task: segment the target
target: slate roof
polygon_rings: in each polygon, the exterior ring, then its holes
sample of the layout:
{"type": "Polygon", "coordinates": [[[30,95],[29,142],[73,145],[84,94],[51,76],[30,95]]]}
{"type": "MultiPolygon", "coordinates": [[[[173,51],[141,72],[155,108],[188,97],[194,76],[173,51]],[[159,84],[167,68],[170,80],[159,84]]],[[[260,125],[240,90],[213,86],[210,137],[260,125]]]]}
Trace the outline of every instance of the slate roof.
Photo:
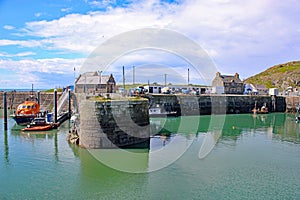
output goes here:
{"type": "Polygon", "coordinates": [[[233,79],[235,81],[233,82],[240,83],[244,83],[240,80],[241,79],[235,76],[229,75],[222,75],[220,76],[224,82],[232,82],[233,79]]]}
{"type": "Polygon", "coordinates": [[[77,80],[76,83],[77,85],[84,84],[89,85],[89,84],[93,85],[102,84],[107,84],[108,81],[110,76],[108,75],[101,75],[101,84],[100,81],[100,76],[96,73],[98,72],[89,72],[85,73],[81,75],[80,76],[77,80]]]}

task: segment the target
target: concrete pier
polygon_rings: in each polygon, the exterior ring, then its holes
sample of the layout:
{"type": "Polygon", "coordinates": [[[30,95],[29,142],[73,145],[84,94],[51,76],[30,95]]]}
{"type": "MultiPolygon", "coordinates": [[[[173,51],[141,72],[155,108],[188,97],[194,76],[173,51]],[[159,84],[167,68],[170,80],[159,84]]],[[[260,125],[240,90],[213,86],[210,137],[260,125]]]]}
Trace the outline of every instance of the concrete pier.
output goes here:
{"type": "Polygon", "coordinates": [[[150,133],[148,105],[147,99],[123,100],[87,100],[89,99],[81,101],[79,108],[80,123],[77,129],[79,137],[79,145],[86,148],[92,148],[96,149],[103,148],[107,149],[112,148],[148,148],[150,144],[150,133]]]}

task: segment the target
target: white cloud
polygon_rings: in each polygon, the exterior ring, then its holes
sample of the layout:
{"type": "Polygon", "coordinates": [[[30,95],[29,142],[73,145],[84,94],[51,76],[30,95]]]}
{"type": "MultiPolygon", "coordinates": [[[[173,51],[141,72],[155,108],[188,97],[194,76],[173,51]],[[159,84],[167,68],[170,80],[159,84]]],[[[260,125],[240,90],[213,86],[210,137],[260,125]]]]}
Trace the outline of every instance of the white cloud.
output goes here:
{"type": "Polygon", "coordinates": [[[18,61],[12,60],[0,60],[0,68],[7,69],[11,70],[15,72],[21,72],[25,74],[23,75],[29,74],[32,72],[53,73],[62,74],[66,74],[73,73],[73,70],[75,66],[77,70],[78,69],[82,66],[84,59],[70,59],[55,58],[51,59],[36,59],[38,60],[30,59],[23,59],[18,61]]]}
{"type": "Polygon", "coordinates": [[[0,46],[9,46],[16,45],[24,47],[35,47],[42,46],[43,41],[35,40],[11,40],[3,39],[1,40],[0,38],[0,46]]]}
{"type": "MultiPolygon", "coordinates": [[[[177,4],[162,3],[157,0],[145,0],[141,2],[137,1],[125,7],[108,7],[105,12],[101,11],[92,12],[85,14],[69,14],[58,19],[48,21],[44,20],[40,21],[27,22],[25,28],[25,34],[40,38],[40,40],[0,40],[0,46],[15,45],[26,47],[41,47],[51,50],[64,50],[68,53],[78,52],[88,54],[92,52],[97,46],[113,36],[128,31],[140,28],[156,27],[157,28],[165,28],[177,31],[184,34],[202,46],[208,53],[220,66],[221,70],[225,71],[224,66],[229,73],[234,73],[238,67],[246,73],[253,74],[258,70],[252,67],[258,66],[258,61],[252,58],[258,56],[265,57],[270,57],[268,61],[269,63],[271,58],[278,57],[287,59],[293,56],[299,55],[299,26],[297,21],[300,17],[297,9],[300,7],[299,1],[294,0],[290,0],[282,2],[277,1],[265,0],[244,1],[238,0],[225,0],[203,1],[191,0],[183,1],[177,4]]],[[[87,3],[100,7],[103,5],[110,5],[116,3],[113,1],[87,1],[87,3]]],[[[56,61],[65,64],[61,59],[56,61]]],[[[49,70],[49,62],[45,67],[49,70]]]]}
{"type": "Polygon", "coordinates": [[[115,4],[116,2],[116,0],[102,0],[100,1],[94,0],[90,1],[87,2],[87,3],[92,6],[94,7],[101,8],[105,8],[111,5],[111,4],[115,4]]]}
{"type": "Polygon", "coordinates": [[[30,88],[32,83],[39,88],[50,88],[58,86],[63,86],[60,84],[72,84],[75,73],[78,77],[78,72],[84,61],[84,59],[70,59],[54,58],[52,59],[39,59],[35,60],[31,59],[23,59],[18,61],[12,60],[0,60],[0,71],[4,68],[4,72],[0,73],[0,88],[30,88]],[[73,71],[75,67],[76,71],[73,71]]]}
{"type": "Polygon", "coordinates": [[[15,29],[15,27],[10,25],[4,25],[3,28],[7,30],[11,30],[15,29]]]}
{"type": "Polygon", "coordinates": [[[148,2],[145,6],[143,2],[127,8],[121,8],[111,9],[106,12],[97,11],[85,15],[81,14],[70,14],[57,20],[45,21],[46,20],[30,22],[26,23],[26,28],[27,34],[43,38],[47,38],[47,41],[55,47],[59,49],[63,49],[73,51],[77,51],[85,53],[89,53],[105,40],[119,33],[139,28],[150,27],[166,27],[172,21],[168,16],[173,6],[168,7],[166,6],[159,6],[153,3],[153,5],[148,2]]]}
{"type": "Polygon", "coordinates": [[[73,9],[70,7],[68,8],[63,8],[62,7],[61,12],[69,12],[73,9]]]}
{"type": "Polygon", "coordinates": [[[43,14],[39,12],[40,13],[35,13],[35,17],[39,17],[43,14]]]}
{"type": "MultiPolygon", "coordinates": [[[[46,38],[48,43],[55,48],[88,53],[96,47],[106,39],[120,33],[131,30],[148,27],[159,27],[168,28],[181,32],[192,38],[201,44],[210,45],[206,47],[213,50],[219,54],[230,49],[242,49],[241,42],[248,47],[258,46],[256,41],[263,44],[273,41],[278,42],[278,38],[289,35],[292,30],[285,25],[294,26],[293,22],[290,22],[279,13],[277,8],[272,1],[252,1],[246,2],[237,0],[235,1],[224,0],[210,1],[187,1],[180,5],[171,4],[169,5],[159,3],[157,0],[139,2],[125,8],[111,8],[106,12],[93,12],[86,14],[70,14],[56,20],[48,21],[38,21],[26,23],[26,29],[30,35],[46,38]]],[[[109,1],[101,1],[101,5],[112,3],[109,1]]],[[[88,3],[96,4],[100,1],[92,1],[88,3]]]]}
{"type": "Polygon", "coordinates": [[[0,51],[0,57],[5,57],[9,58],[14,57],[22,57],[36,55],[36,53],[34,52],[21,52],[16,54],[12,54],[2,53],[0,51]]]}

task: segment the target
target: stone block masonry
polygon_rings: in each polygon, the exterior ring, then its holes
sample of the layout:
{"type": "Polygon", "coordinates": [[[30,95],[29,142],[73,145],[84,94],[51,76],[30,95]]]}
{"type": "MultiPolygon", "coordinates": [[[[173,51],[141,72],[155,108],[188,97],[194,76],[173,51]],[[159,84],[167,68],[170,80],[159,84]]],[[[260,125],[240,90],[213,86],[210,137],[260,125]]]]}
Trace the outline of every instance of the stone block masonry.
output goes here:
{"type": "Polygon", "coordinates": [[[79,145],[86,148],[96,149],[125,148],[149,148],[150,142],[150,129],[148,105],[148,101],[146,99],[142,100],[105,100],[101,101],[85,100],[81,100],[79,107],[80,122],[78,131],[79,133],[79,145]]]}
{"type": "MultiPolygon", "coordinates": [[[[7,92],[7,94],[7,103],[8,109],[12,109],[13,110],[17,109],[18,105],[22,103],[27,100],[32,100],[36,101],[37,95],[36,91],[32,94],[31,90],[30,92],[10,91],[7,92]]],[[[52,110],[54,103],[54,93],[52,92],[40,92],[40,96],[41,100],[40,101],[41,105],[41,109],[50,111],[51,110],[52,110]]],[[[4,108],[3,107],[3,92],[0,92],[0,109],[4,108]]],[[[58,92],[58,100],[61,95],[61,92],[58,92]]]]}
{"type": "Polygon", "coordinates": [[[147,95],[146,98],[148,98],[152,107],[154,107],[158,105],[166,110],[171,111],[177,111],[178,116],[195,115],[223,114],[225,114],[251,113],[256,104],[257,108],[260,108],[264,105],[266,105],[270,112],[286,112],[286,104],[285,97],[263,96],[234,95],[202,95],[198,96],[188,95],[170,95],[154,94],[152,95],[147,95]]]}

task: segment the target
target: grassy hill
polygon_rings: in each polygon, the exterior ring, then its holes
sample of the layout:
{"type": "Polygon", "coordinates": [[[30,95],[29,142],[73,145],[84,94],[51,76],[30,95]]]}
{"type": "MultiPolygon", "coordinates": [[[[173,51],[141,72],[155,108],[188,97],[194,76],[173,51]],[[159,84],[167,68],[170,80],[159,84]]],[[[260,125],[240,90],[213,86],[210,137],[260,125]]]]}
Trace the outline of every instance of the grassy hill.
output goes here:
{"type": "Polygon", "coordinates": [[[300,87],[300,61],[294,61],[283,64],[276,65],[260,73],[245,80],[245,83],[259,84],[264,85],[268,88],[271,88],[275,87],[279,89],[280,91],[284,90],[289,86],[296,87],[300,87]]]}

